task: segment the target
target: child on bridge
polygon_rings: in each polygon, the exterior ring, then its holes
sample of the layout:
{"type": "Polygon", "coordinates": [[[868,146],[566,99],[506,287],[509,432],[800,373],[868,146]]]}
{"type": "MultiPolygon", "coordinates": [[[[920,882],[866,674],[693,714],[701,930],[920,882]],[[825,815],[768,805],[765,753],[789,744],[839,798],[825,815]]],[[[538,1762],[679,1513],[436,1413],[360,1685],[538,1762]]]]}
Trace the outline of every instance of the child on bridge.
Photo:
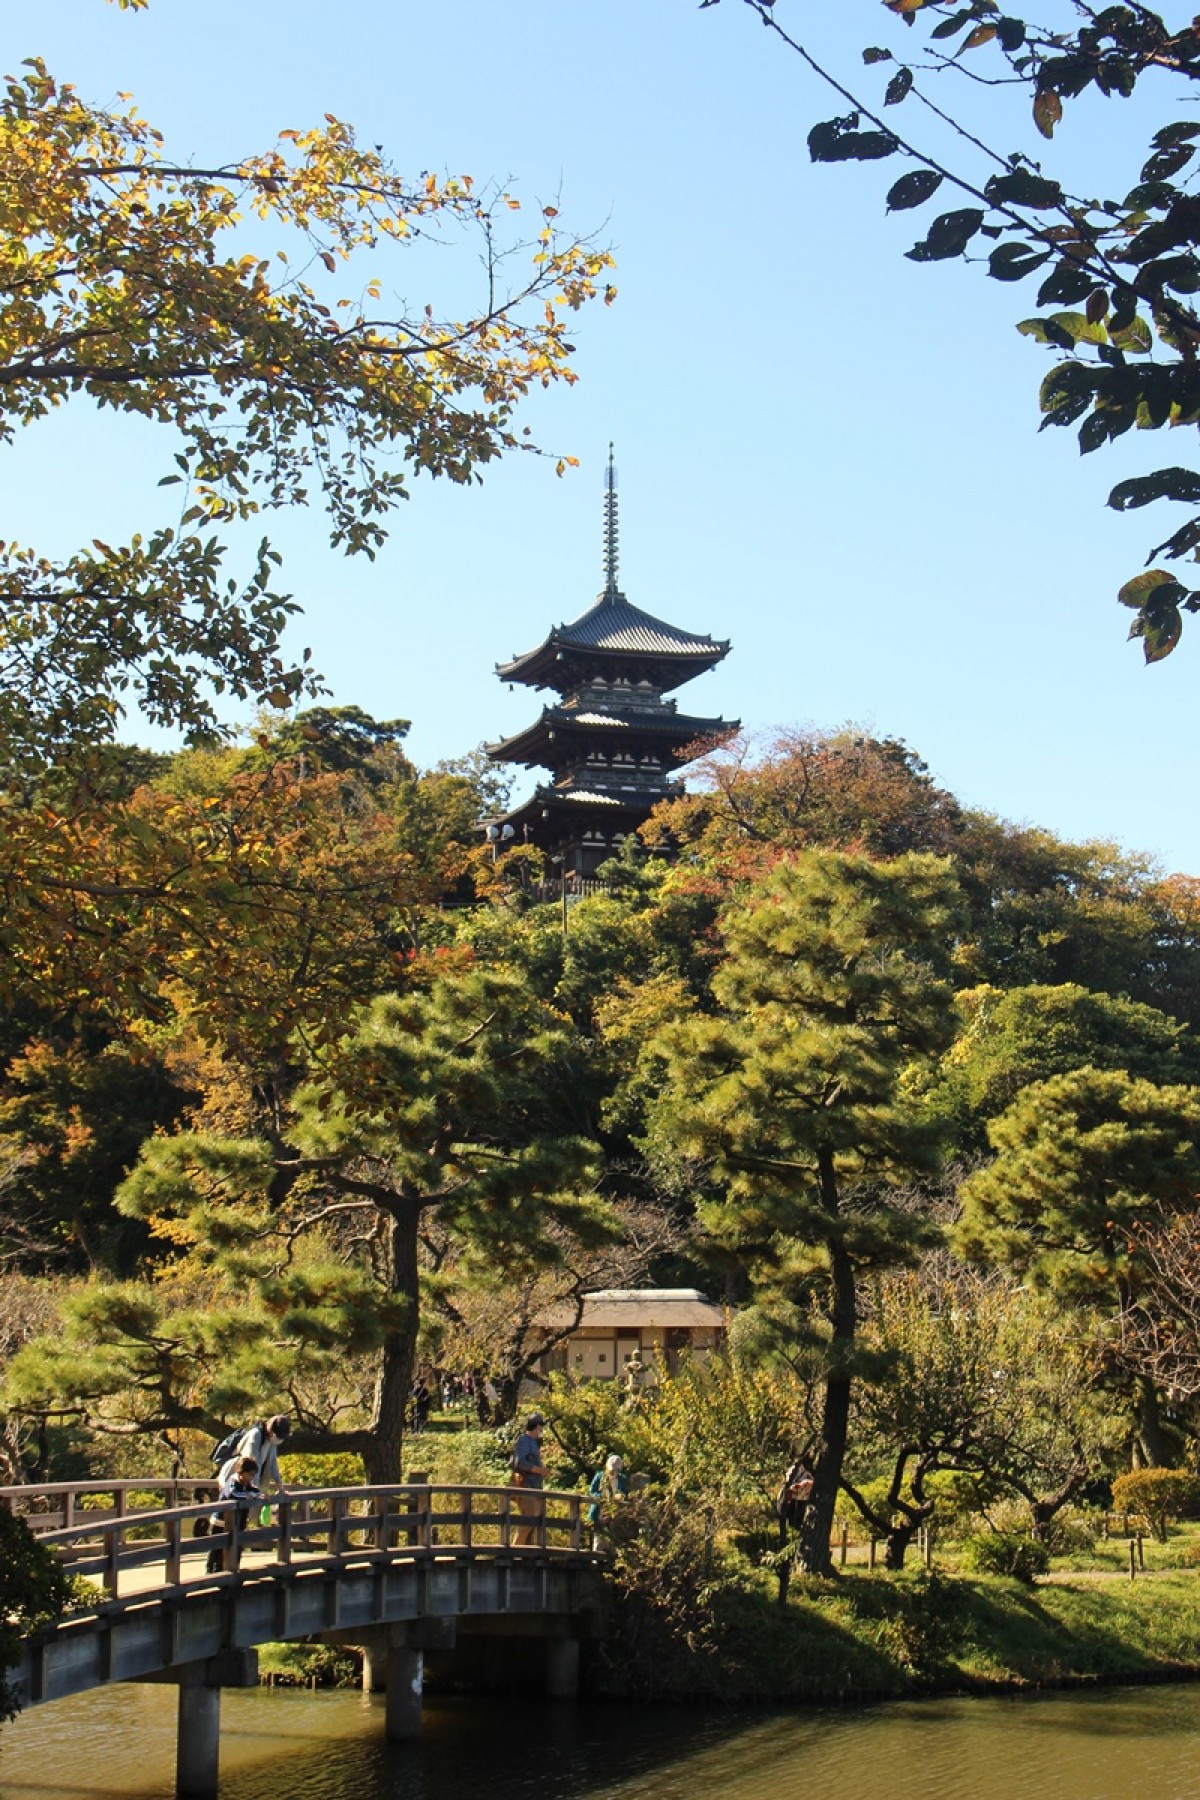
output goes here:
{"type": "MultiPolygon", "coordinates": [[[[246,1527],[253,1504],[262,1502],[263,1495],[258,1483],[258,1464],[255,1458],[244,1456],[235,1459],[232,1466],[226,1465],[227,1472],[221,1482],[217,1499],[244,1502],[236,1507],[236,1526],[239,1531],[246,1527]]],[[[224,1552],[215,1548],[209,1551],[205,1571],[210,1574],[221,1572],[224,1567],[224,1552]]],[[[223,1511],[211,1514],[210,1524],[213,1531],[222,1531],[228,1528],[231,1515],[223,1511]]]]}

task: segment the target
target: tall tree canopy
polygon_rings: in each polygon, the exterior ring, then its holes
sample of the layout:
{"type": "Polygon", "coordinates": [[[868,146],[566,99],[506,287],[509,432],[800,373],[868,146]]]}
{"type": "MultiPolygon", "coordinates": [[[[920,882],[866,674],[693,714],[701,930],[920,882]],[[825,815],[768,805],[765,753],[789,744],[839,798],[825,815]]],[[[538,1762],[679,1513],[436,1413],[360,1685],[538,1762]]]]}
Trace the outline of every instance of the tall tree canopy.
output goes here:
{"type": "Polygon", "coordinates": [[[858,1314],[856,1294],[860,1272],[906,1259],[922,1236],[922,1220],[898,1202],[898,1191],[937,1149],[928,1111],[905,1087],[903,1072],[944,1050],[954,1030],[947,967],[958,916],[958,892],[947,862],[914,853],[886,863],[840,853],[811,851],[779,865],[743,902],[731,902],[724,919],[725,958],[712,980],[717,1016],[691,1017],[661,1030],[657,1045],[667,1076],[651,1118],[651,1135],[709,1170],[701,1218],[714,1241],[746,1268],[760,1295],[778,1295],[800,1321],[815,1312],[822,1321],[827,1367],[815,1490],[804,1528],[804,1558],[809,1569],[828,1568],[830,1531],[846,1447],[858,1314]]]}
{"type": "Polygon", "coordinates": [[[117,1198],[122,1214],[148,1223],[176,1252],[159,1282],[94,1287],[68,1306],[66,1335],[32,1343],[13,1360],[7,1385],[11,1403],[29,1410],[89,1418],[101,1431],[152,1434],[174,1427],[216,1428],[273,1394],[287,1395],[313,1446],[359,1451],[371,1480],[397,1480],[419,1318],[419,1243],[425,1222],[451,1237],[462,1259],[495,1266],[558,1259],[572,1243],[601,1241],[610,1229],[605,1208],[592,1194],[592,1149],[573,1129],[565,1096],[577,1071],[579,1048],[562,1019],[529,994],[514,974],[450,969],[403,997],[384,995],[362,1011],[349,1033],[311,1059],[307,1078],[262,1132],[238,1139],[203,1131],[151,1137],[117,1198]],[[348,1410],[363,1422],[343,1426],[348,1410]]]}

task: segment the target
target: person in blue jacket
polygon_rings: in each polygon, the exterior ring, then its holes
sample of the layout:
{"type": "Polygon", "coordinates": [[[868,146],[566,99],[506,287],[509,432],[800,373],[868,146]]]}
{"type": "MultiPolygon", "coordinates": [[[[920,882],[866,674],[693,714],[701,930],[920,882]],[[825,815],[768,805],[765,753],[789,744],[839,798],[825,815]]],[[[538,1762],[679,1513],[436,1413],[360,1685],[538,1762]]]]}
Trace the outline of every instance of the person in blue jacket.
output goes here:
{"type": "Polygon", "coordinates": [[[589,1485],[589,1492],[594,1498],[587,1512],[588,1521],[592,1528],[592,1549],[597,1552],[602,1546],[601,1519],[604,1506],[629,1496],[629,1482],[624,1470],[623,1459],[615,1453],[607,1457],[602,1468],[595,1473],[589,1485]]]}

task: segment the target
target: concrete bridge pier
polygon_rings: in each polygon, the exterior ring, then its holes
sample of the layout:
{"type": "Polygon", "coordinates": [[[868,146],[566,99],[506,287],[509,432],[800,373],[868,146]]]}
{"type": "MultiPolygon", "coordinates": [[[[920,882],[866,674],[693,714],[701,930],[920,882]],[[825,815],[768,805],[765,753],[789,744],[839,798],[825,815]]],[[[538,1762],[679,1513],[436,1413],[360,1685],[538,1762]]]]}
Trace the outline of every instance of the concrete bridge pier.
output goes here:
{"type": "Polygon", "coordinates": [[[429,1650],[454,1650],[458,1622],[454,1616],[433,1616],[365,1631],[350,1629],[323,1634],[325,1642],[349,1643],[362,1648],[362,1686],[365,1693],[385,1692],[385,1736],[392,1742],[416,1741],[421,1735],[425,1653],[429,1650]]]}
{"type": "Polygon", "coordinates": [[[546,1694],[549,1699],[573,1700],[578,1698],[580,1685],[580,1640],[572,1636],[549,1637],[546,1646],[546,1694]]]}
{"type": "Polygon", "coordinates": [[[389,1644],[387,1655],[387,1674],[385,1724],[385,1736],[389,1742],[415,1741],[421,1736],[424,1671],[424,1649],[413,1647],[402,1639],[399,1643],[389,1644]]]}
{"type": "Polygon", "coordinates": [[[203,1679],[180,1680],[178,1692],[176,1787],[177,1800],[209,1800],[217,1793],[219,1772],[220,1686],[209,1686],[203,1679]]]}
{"type": "Polygon", "coordinates": [[[252,1650],[231,1650],[194,1662],[183,1664],[144,1679],[178,1686],[176,1781],[177,1800],[214,1800],[218,1790],[219,1768],[220,1704],[222,1687],[255,1687],[258,1682],[258,1654],[252,1650]]]}

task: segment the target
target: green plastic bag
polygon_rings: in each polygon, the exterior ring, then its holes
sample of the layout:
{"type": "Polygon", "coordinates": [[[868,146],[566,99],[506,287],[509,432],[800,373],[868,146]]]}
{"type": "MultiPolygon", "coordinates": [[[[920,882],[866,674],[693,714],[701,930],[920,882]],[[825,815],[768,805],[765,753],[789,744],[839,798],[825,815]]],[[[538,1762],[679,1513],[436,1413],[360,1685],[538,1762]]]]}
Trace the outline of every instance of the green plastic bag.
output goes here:
{"type": "Polygon", "coordinates": [[[272,1517],[272,1509],[269,1503],[265,1503],[260,1510],[259,1519],[260,1526],[265,1527],[270,1525],[272,1517]]]}

